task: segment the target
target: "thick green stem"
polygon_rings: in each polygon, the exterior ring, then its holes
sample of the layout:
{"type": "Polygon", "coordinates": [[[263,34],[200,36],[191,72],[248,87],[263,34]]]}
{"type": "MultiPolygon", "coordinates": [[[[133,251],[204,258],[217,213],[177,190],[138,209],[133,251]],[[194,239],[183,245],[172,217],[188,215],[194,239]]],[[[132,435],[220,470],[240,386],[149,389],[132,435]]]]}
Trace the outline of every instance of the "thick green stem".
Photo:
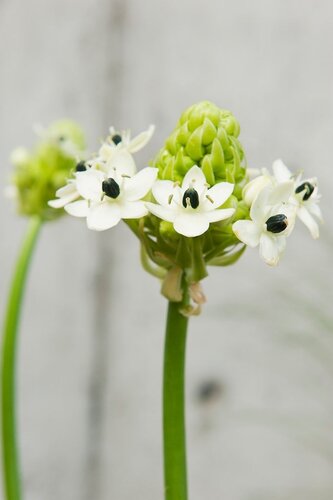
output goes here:
{"type": "Polygon", "coordinates": [[[164,439],[164,454],[165,500],[187,500],[187,494],[186,448],[185,427],[185,410],[184,406],[185,392],[184,388],[185,384],[185,359],[186,339],[188,319],[180,313],[180,309],[185,303],[169,302],[167,319],[165,345],[164,360],[163,417],[164,439]]]}
{"type": "Polygon", "coordinates": [[[33,217],[30,222],[25,240],[18,258],[9,296],[3,334],[1,377],[2,390],[1,397],[2,427],[2,442],[3,464],[4,488],[6,500],[21,500],[20,473],[16,434],[16,419],[15,400],[16,356],[17,336],[21,306],[26,279],[30,261],[38,234],[41,226],[41,220],[37,217],[33,217]]]}

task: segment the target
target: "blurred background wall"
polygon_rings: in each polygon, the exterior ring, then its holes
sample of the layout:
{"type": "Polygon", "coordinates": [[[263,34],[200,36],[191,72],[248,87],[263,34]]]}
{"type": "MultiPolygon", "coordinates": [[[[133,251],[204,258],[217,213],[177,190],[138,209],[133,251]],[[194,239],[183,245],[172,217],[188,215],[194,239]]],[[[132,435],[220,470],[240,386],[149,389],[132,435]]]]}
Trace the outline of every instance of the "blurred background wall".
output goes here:
{"type": "MultiPolygon", "coordinates": [[[[333,496],[333,424],[332,248],[331,194],[333,99],[333,3],[329,0],[237,0],[233,1],[91,0],[0,0],[0,121],[1,189],[6,185],[10,171],[8,158],[13,147],[33,145],[32,123],[46,124],[62,116],[77,119],[86,131],[90,148],[94,151],[110,125],[130,127],[135,134],[154,122],[158,128],[149,146],[138,156],[141,167],[153,156],[173,128],[182,109],[204,98],[233,111],[242,125],[241,139],[251,167],[269,166],[279,156],[293,169],[303,168],[308,176],[318,175],[323,195],[322,206],[326,220],[319,243],[314,241],[300,223],[279,268],[269,269],[260,261],[257,252],[249,249],[235,267],[213,269],[204,284],[208,302],[201,317],[191,320],[187,367],[189,476],[191,500],[331,500],[333,496]]],[[[19,422],[26,500],[105,500],[162,499],[161,420],[161,378],[165,301],[159,294],[159,284],[139,267],[138,244],[124,225],[102,234],[88,232],[83,221],[65,218],[44,227],[35,256],[26,296],[19,348],[19,422]]],[[[27,223],[16,216],[10,202],[0,197],[0,290],[2,315],[11,273],[27,223]]]]}

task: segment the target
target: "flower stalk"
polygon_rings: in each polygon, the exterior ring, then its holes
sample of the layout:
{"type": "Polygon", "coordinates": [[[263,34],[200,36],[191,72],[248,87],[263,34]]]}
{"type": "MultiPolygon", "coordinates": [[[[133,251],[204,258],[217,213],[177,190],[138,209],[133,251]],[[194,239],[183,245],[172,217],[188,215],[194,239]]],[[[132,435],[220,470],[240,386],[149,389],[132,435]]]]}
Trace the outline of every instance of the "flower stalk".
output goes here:
{"type": "Polygon", "coordinates": [[[36,216],[31,218],[27,233],[21,251],[18,258],[9,296],[3,334],[1,376],[2,391],[1,396],[2,430],[2,443],[4,488],[6,500],[21,500],[21,485],[19,457],[17,442],[16,411],[16,367],[17,341],[19,321],[24,290],[30,262],[37,239],[42,223],[41,217],[36,216]]]}
{"type": "Polygon", "coordinates": [[[186,444],[185,427],[185,355],[188,318],[182,315],[180,311],[182,307],[186,306],[187,296],[185,292],[183,302],[169,302],[168,308],[166,330],[164,358],[163,399],[163,421],[164,443],[164,470],[165,500],[187,500],[186,444]]]}

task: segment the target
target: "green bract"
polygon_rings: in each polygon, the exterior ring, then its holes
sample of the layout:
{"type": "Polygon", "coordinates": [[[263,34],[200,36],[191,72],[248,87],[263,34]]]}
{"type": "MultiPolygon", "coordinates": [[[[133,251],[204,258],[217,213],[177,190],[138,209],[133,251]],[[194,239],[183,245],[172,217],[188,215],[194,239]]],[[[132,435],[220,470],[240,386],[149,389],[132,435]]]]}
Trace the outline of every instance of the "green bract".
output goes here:
{"type": "Polygon", "coordinates": [[[57,190],[63,186],[70,175],[83,152],[85,145],[83,133],[81,129],[76,123],[69,120],[64,120],[53,123],[44,133],[41,141],[31,152],[23,148],[19,148],[13,152],[11,160],[14,166],[11,182],[14,187],[18,213],[28,216],[36,215],[45,220],[52,220],[64,214],[63,210],[56,210],[48,206],[48,201],[54,198],[57,190]]]}

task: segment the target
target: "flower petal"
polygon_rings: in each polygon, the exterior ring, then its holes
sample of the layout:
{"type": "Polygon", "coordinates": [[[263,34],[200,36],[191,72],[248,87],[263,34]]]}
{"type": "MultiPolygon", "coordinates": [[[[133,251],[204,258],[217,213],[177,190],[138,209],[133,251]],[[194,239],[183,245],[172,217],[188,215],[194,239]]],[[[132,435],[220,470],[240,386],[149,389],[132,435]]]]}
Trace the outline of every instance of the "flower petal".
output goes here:
{"type": "Polygon", "coordinates": [[[239,240],[249,246],[253,248],[259,244],[261,231],[259,227],[252,221],[246,220],[239,220],[234,223],[232,227],[233,231],[239,240]]]}
{"type": "Polygon", "coordinates": [[[108,174],[111,178],[114,170],[117,174],[121,176],[123,175],[132,176],[136,173],[136,165],[134,160],[130,153],[126,149],[122,148],[118,149],[119,148],[114,148],[114,153],[110,157],[107,163],[108,174]]]}
{"type": "Polygon", "coordinates": [[[270,236],[269,234],[263,233],[260,238],[260,255],[267,264],[271,266],[277,266],[280,256],[280,249],[282,248],[282,244],[276,241],[280,238],[284,238],[283,236],[279,237],[270,236]]]}
{"type": "Polygon", "coordinates": [[[51,199],[48,203],[49,206],[56,209],[61,208],[75,200],[80,196],[76,188],[76,187],[75,183],[70,183],[61,188],[56,191],[56,195],[60,198],[52,200],[51,199]]]}
{"type": "Polygon", "coordinates": [[[251,218],[256,224],[261,225],[266,219],[267,212],[269,211],[270,207],[268,204],[268,198],[271,190],[269,186],[261,190],[253,202],[250,210],[250,214],[251,218]]]}
{"type": "Polygon", "coordinates": [[[77,193],[77,191],[75,181],[69,181],[66,185],[58,189],[55,194],[56,194],[57,197],[65,197],[70,195],[73,193],[77,193]]]}
{"type": "Polygon", "coordinates": [[[89,210],[88,201],[86,200],[80,200],[68,204],[64,207],[66,212],[71,215],[77,217],[86,217],[88,214],[89,210]]]}
{"type": "Polygon", "coordinates": [[[203,203],[204,209],[208,211],[216,209],[222,205],[231,195],[234,189],[234,184],[226,182],[220,182],[209,189],[203,198],[203,203]]]}
{"type": "Polygon", "coordinates": [[[150,125],[147,131],[141,133],[134,138],[130,141],[127,147],[127,149],[130,153],[134,153],[140,150],[141,149],[148,143],[152,136],[155,130],[155,126],[154,125],[150,125]]]}
{"type": "Polygon", "coordinates": [[[318,204],[314,202],[313,203],[305,205],[306,209],[313,215],[322,223],[323,221],[322,213],[320,208],[318,204]]]}
{"type": "Polygon", "coordinates": [[[144,197],[151,189],[154,183],[157,176],[158,168],[146,167],[131,178],[125,178],[123,187],[125,194],[126,199],[130,201],[135,201],[140,199],[144,197]]]}
{"type": "Polygon", "coordinates": [[[243,199],[248,206],[251,206],[253,202],[262,189],[271,184],[272,180],[270,176],[266,174],[257,177],[244,186],[242,196],[243,194],[243,199]]]}
{"type": "Polygon", "coordinates": [[[115,202],[104,201],[106,202],[98,203],[91,207],[87,219],[87,224],[89,229],[100,231],[108,229],[118,224],[121,219],[120,210],[119,205],[115,202]]]}
{"type": "Polygon", "coordinates": [[[301,206],[297,212],[297,215],[299,218],[305,225],[309,230],[313,238],[315,239],[319,238],[319,227],[317,222],[316,221],[309,212],[306,207],[302,206],[301,206]]]}
{"type": "Polygon", "coordinates": [[[99,171],[92,169],[90,169],[81,173],[77,173],[76,178],[76,183],[77,189],[80,195],[84,198],[89,200],[98,201],[100,200],[103,193],[102,190],[102,183],[105,178],[105,174],[99,171]]]}
{"type": "Polygon", "coordinates": [[[154,184],[152,188],[152,192],[155,199],[160,205],[168,207],[180,203],[181,195],[181,191],[178,185],[172,181],[168,180],[157,180],[154,184]]]}
{"type": "Polygon", "coordinates": [[[210,223],[211,222],[215,222],[227,219],[231,217],[235,212],[235,208],[230,208],[226,209],[217,209],[210,212],[206,212],[206,216],[210,223]]]}
{"type": "Polygon", "coordinates": [[[121,218],[124,219],[134,219],[143,217],[148,214],[148,210],[146,207],[144,202],[140,201],[130,201],[128,202],[126,201],[120,205],[121,214],[121,218]]]}
{"type": "Polygon", "coordinates": [[[198,193],[200,197],[203,192],[207,187],[207,181],[205,176],[203,172],[200,167],[194,165],[186,174],[183,180],[182,185],[182,191],[184,191],[190,187],[194,187],[198,193]]]}
{"type": "Polygon", "coordinates": [[[150,212],[154,215],[163,220],[170,222],[174,222],[174,221],[176,217],[177,213],[176,211],[166,207],[156,204],[148,202],[144,203],[150,212]]]}
{"type": "Polygon", "coordinates": [[[274,176],[278,183],[280,183],[285,182],[290,180],[292,176],[291,172],[283,162],[281,159],[277,159],[277,160],[273,162],[272,168],[274,175],[274,176]]]}
{"type": "Polygon", "coordinates": [[[98,155],[99,161],[106,162],[110,161],[112,157],[115,152],[115,146],[113,143],[111,144],[104,142],[100,148],[99,151],[98,155]]]}
{"type": "Polygon", "coordinates": [[[268,199],[268,203],[271,205],[276,205],[280,203],[284,203],[288,201],[291,196],[294,192],[294,182],[292,181],[287,181],[289,182],[284,182],[279,184],[272,189],[269,195],[268,199]]]}
{"type": "Polygon", "coordinates": [[[209,226],[209,222],[207,218],[206,214],[198,212],[190,211],[185,211],[177,214],[174,223],[174,228],[178,233],[188,237],[193,237],[198,236],[202,234],[208,230],[209,226]]]}
{"type": "Polygon", "coordinates": [[[67,197],[60,198],[48,201],[48,205],[53,208],[56,209],[62,208],[69,203],[70,203],[80,196],[79,195],[77,192],[76,195],[72,195],[67,197]]]}

